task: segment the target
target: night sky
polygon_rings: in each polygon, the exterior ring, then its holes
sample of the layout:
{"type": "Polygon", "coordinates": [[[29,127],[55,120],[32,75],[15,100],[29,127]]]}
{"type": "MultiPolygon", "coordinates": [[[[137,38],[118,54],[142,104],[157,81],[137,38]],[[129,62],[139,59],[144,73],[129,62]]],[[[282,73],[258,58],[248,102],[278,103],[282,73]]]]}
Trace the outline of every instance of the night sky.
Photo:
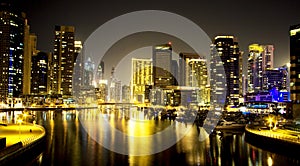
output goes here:
{"type": "Polygon", "coordinates": [[[26,12],[31,28],[31,32],[37,34],[38,38],[38,49],[49,52],[53,50],[54,25],[72,25],[76,27],[76,38],[83,41],[97,28],[107,21],[113,18],[126,13],[141,10],[163,10],[179,14],[191,20],[197,24],[212,38],[217,35],[227,34],[236,36],[238,40],[241,50],[248,54],[247,46],[252,43],[267,44],[273,44],[275,47],[275,67],[284,64],[289,61],[289,25],[300,24],[300,13],[299,11],[300,1],[296,0],[275,1],[273,0],[254,0],[250,1],[238,0],[226,0],[204,1],[200,0],[194,1],[167,1],[169,0],[159,1],[154,0],[148,1],[133,1],[129,0],[117,1],[84,0],[80,1],[76,0],[16,0],[17,7],[26,12]]]}

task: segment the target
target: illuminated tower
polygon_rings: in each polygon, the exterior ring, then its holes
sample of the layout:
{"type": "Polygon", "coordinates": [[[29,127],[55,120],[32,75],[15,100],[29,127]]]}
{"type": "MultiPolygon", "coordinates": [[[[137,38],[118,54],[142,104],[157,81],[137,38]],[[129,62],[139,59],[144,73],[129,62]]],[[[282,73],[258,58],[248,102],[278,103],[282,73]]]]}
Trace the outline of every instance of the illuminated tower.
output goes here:
{"type": "Polygon", "coordinates": [[[75,60],[73,72],[73,78],[72,82],[73,84],[72,90],[73,88],[73,96],[76,97],[74,96],[78,97],[82,88],[84,80],[84,66],[85,68],[84,60],[85,56],[84,58],[83,53],[81,54],[83,48],[82,43],[82,42],[78,40],[79,41],[75,41],[75,51],[74,56],[75,60]]]}
{"type": "Polygon", "coordinates": [[[25,27],[27,26],[27,22],[25,16],[25,14],[20,12],[14,11],[10,5],[5,3],[0,3],[0,54],[0,100],[5,100],[8,96],[9,98],[16,97],[20,97],[23,92],[24,54],[24,49],[25,27]]]}
{"type": "Polygon", "coordinates": [[[139,103],[149,102],[149,94],[146,92],[148,92],[150,87],[153,85],[153,73],[152,60],[150,59],[140,59],[132,58],[132,69],[131,93],[132,98],[134,102],[141,102],[139,103]]]}
{"type": "Polygon", "coordinates": [[[234,37],[235,36],[216,36],[215,39],[214,43],[218,52],[223,63],[224,68],[226,76],[227,94],[225,104],[236,105],[238,104],[239,100],[239,53],[240,55],[238,43],[234,37]]]}
{"type": "Polygon", "coordinates": [[[33,56],[32,57],[32,61],[31,80],[31,94],[38,95],[46,95],[47,93],[47,82],[48,64],[48,54],[43,52],[39,52],[37,55],[33,56]]]}
{"type": "Polygon", "coordinates": [[[57,94],[61,94],[66,97],[66,96],[70,96],[72,93],[72,83],[73,71],[75,59],[75,49],[74,44],[75,46],[74,36],[75,28],[72,26],[55,26],[55,33],[54,50],[53,59],[52,57],[53,63],[53,78],[52,93],[57,94]]]}
{"type": "Polygon", "coordinates": [[[190,59],[188,60],[187,61],[187,65],[188,65],[186,73],[187,73],[187,82],[186,86],[193,87],[196,89],[197,102],[203,104],[208,102],[209,100],[208,101],[209,96],[207,95],[208,75],[207,71],[206,60],[204,59],[190,59]]]}
{"type": "Polygon", "coordinates": [[[189,67],[188,63],[190,59],[198,59],[201,57],[197,54],[189,53],[180,53],[179,56],[180,56],[179,61],[179,85],[182,86],[186,86],[188,85],[188,81],[187,77],[189,74],[189,67]]]}
{"type": "Polygon", "coordinates": [[[153,46],[153,76],[154,86],[162,88],[173,84],[173,78],[171,73],[172,69],[172,47],[170,43],[168,44],[166,44],[153,46]]]}
{"type": "Polygon", "coordinates": [[[271,45],[266,45],[252,44],[250,45],[249,46],[248,65],[248,93],[259,92],[267,89],[262,88],[264,87],[263,82],[263,76],[266,70],[268,69],[272,69],[273,67],[273,53],[274,47],[271,45]]]}
{"type": "Polygon", "coordinates": [[[290,84],[291,100],[294,102],[299,103],[300,101],[300,58],[300,24],[296,25],[294,25],[290,27],[290,84]]]}

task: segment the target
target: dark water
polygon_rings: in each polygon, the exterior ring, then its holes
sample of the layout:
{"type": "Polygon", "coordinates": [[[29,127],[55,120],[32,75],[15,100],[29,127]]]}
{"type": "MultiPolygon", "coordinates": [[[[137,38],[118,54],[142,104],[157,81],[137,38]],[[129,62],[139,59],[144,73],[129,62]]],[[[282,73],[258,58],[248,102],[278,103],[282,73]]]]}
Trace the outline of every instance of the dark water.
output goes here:
{"type": "MultiPolygon", "coordinates": [[[[38,124],[43,125],[47,132],[46,143],[43,152],[36,158],[24,165],[299,165],[300,158],[295,158],[284,155],[271,152],[257,148],[247,143],[243,132],[223,132],[210,134],[209,139],[203,142],[199,141],[199,131],[196,126],[192,126],[190,131],[177,143],[164,151],[152,155],[140,156],[136,156],[124,155],[113,152],[105,148],[91,138],[82,125],[79,119],[79,111],[64,111],[60,112],[46,111],[39,111],[35,112],[38,124]]],[[[155,130],[162,130],[171,124],[176,122],[167,120],[163,121],[157,121],[153,120],[154,127],[151,125],[147,126],[143,126],[145,131],[150,131],[150,135],[155,130]]],[[[120,130],[127,132],[126,129],[132,129],[132,127],[128,128],[128,123],[124,122],[125,117],[115,115],[114,121],[120,130]]],[[[149,148],[161,145],[151,142],[141,148],[149,148]]],[[[93,118],[96,114],[89,114],[89,118],[93,118]]],[[[115,113],[107,113],[110,115],[115,113]]]]}

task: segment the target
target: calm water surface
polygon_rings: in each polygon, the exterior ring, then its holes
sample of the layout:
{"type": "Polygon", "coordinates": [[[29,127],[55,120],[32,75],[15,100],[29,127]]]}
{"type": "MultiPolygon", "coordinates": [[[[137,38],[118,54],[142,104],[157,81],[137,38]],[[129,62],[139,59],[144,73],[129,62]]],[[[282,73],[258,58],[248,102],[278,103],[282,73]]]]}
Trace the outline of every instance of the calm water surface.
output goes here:
{"type": "MultiPolygon", "coordinates": [[[[36,158],[24,165],[299,165],[300,158],[294,158],[287,155],[278,154],[257,148],[249,144],[245,140],[245,136],[243,132],[227,132],[213,133],[203,142],[199,141],[199,128],[191,124],[191,128],[187,135],[174,145],[164,151],[152,155],[140,156],[132,156],[119,154],[111,151],[105,148],[91,138],[82,125],[79,118],[81,111],[67,111],[58,112],[50,111],[40,111],[32,112],[36,115],[37,123],[45,127],[47,133],[44,151],[36,158]]],[[[120,111],[102,112],[98,110],[90,110],[89,116],[84,118],[95,118],[100,115],[105,115],[114,126],[126,134],[130,134],[131,129],[135,126],[130,126],[129,119],[136,118],[141,118],[145,120],[145,116],[138,112],[130,113],[127,115],[120,111]]],[[[151,134],[160,131],[173,124],[179,122],[167,120],[161,120],[147,119],[148,124],[137,130],[144,131],[144,134],[151,134]]],[[[147,142],[144,147],[129,146],[129,148],[149,148],[157,146],[162,146],[156,141],[151,142],[147,142]]],[[[113,143],[117,145],[118,143],[114,141],[113,137],[109,137],[113,143]]]]}

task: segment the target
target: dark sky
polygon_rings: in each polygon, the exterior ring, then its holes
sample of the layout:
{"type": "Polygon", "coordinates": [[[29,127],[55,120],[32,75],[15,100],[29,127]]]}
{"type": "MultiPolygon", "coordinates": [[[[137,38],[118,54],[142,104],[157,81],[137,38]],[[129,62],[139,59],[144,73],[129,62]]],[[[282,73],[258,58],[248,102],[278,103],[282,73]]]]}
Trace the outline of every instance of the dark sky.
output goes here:
{"type": "Polygon", "coordinates": [[[242,0],[209,0],[185,1],[153,0],[149,1],[141,0],[137,1],[127,0],[117,1],[111,0],[107,1],[95,0],[16,0],[17,6],[27,13],[32,33],[36,33],[38,37],[38,49],[49,52],[53,50],[54,25],[72,25],[76,27],[76,38],[84,41],[94,30],[107,21],[120,15],[139,10],[163,10],[179,14],[191,20],[197,24],[212,38],[217,35],[225,34],[237,36],[241,50],[247,54],[247,46],[252,43],[269,44],[274,44],[275,48],[275,66],[282,65],[289,61],[289,25],[300,24],[299,0],[254,0],[250,1],[242,0]]]}

